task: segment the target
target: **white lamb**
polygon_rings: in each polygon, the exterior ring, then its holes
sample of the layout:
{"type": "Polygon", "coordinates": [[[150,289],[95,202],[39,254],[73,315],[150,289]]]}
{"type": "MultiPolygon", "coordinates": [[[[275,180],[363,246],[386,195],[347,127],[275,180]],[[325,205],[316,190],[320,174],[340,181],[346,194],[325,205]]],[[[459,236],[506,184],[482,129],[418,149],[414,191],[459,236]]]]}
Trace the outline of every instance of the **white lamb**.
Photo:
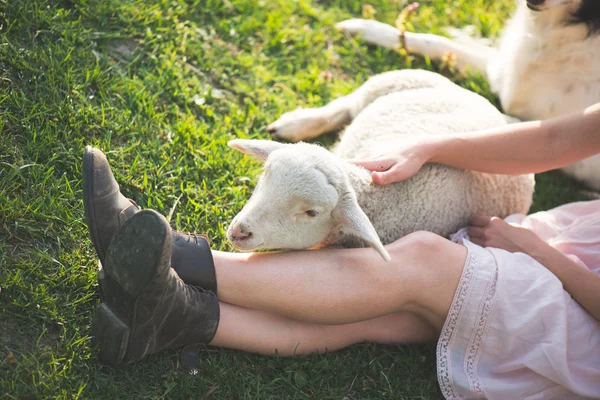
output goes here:
{"type": "Polygon", "coordinates": [[[371,244],[387,261],[390,257],[383,246],[411,232],[425,230],[446,236],[466,225],[473,215],[493,215],[503,217],[513,213],[526,213],[531,204],[534,182],[533,175],[508,176],[486,174],[456,169],[429,163],[416,175],[406,181],[385,186],[373,185],[369,172],[346,161],[383,143],[402,140],[412,135],[464,132],[504,125],[505,121],[501,113],[483,97],[461,88],[442,76],[428,71],[405,70],[384,73],[370,79],[354,93],[336,100],[322,108],[298,110],[285,114],[270,127],[280,135],[295,141],[311,138],[350,123],[333,152],[314,144],[288,144],[263,140],[233,140],[228,145],[265,162],[264,171],[251,198],[231,223],[227,233],[228,238],[237,249],[247,251],[258,249],[305,249],[329,246],[364,247],[371,244]]]}

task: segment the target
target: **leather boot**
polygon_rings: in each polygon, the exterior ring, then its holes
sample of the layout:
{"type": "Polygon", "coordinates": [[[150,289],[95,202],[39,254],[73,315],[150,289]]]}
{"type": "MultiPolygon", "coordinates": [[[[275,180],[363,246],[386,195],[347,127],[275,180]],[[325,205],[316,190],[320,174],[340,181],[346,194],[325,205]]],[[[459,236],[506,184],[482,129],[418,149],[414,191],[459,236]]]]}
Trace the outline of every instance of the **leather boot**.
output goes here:
{"type": "MultiPolygon", "coordinates": [[[[83,190],[85,217],[90,235],[100,261],[98,276],[102,294],[106,285],[106,275],[102,268],[106,257],[107,250],[114,234],[128,219],[142,210],[137,204],[121,194],[119,186],[114,177],[106,157],[100,150],[87,146],[85,150],[83,161],[83,190]]],[[[172,230],[172,256],[171,265],[184,282],[217,293],[216,276],[211,251],[206,237],[201,235],[187,234],[172,230]]]]}
{"type": "Polygon", "coordinates": [[[147,356],[165,349],[177,348],[190,344],[209,343],[215,335],[219,320],[219,304],[214,293],[184,283],[170,266],[172,238],[171,230],[167,221],[162,215],[152,210],[143,210],[128,219],[116,233],[108,249],[104,266],[106,275],[110,277],[112,284],[104,291],[104,301],[96,307],[93,319],[92,332],[94,343],[99,349],[99,356],[102,361],[112,366],[140,361],[147,356]]]}

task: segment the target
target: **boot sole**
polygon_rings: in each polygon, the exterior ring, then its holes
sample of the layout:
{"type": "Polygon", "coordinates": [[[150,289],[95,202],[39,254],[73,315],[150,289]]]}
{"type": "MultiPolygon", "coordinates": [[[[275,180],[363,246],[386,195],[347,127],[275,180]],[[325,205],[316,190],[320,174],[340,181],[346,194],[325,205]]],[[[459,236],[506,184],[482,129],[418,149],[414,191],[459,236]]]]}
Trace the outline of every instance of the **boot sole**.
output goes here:
{"type": "Polygon", "coordinates": [[[112,366],[121,365],[125,360],[129,344],[132,338],[131,332],[135,330],[134,322],[136,317],[137,301],[143,291],[152,281],[159,271],[159,266],[169,265],[170,255],[171,238],[169,226],[163,216],[152,210],[145,210],[135,215],[124,224],[115,235],[108,252],[105,267],[105,273],[112,278],[114,282],[107,291],[104,302],[96,306],[92,327],[93,344],[99,348],[98,356],[105,363],[112,366]]]}
{"type": "Polygon", "coordinates": [[[90,236],[91,236],[94,247],[100,259],[101,264],[104,264],[106,255],[100,247],[100,242],[97,227],[94,222],[94,207],[92,199],[93,197],[93,154],[91,146],[86,146],[83,159],[82,174],[83,172],[83,187],[84,209],[85,218],[90,236]]]}
{"type": "MultiPolygon", "coordinates": [[[[82,170],[83,180],[84,215],[90,236],[97,255],[99,259],[98,266],[98,280],[99,282],[106,279],[105,272],[103,268],[103,264],[105,259],[105,255],[100,246],[99,236],[93,216],[95,212],[92,199],[93,177],[93,148],[89,145],[85,147],[82,170]]],[[[100,285],[100,295],[103,300],[104,296],[102,285],[100,285]]]]}

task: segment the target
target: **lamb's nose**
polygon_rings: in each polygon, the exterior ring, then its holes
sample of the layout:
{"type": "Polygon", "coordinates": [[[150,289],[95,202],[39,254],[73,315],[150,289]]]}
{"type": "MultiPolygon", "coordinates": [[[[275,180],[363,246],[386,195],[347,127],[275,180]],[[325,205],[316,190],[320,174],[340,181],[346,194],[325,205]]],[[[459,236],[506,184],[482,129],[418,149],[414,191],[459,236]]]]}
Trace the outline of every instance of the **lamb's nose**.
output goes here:
{"type": "Polygon", "coordinates": [[[237,240],[243,240],[248,239],[252,236],[252,232],[248,231],[247,227],[246,227],[242,224],[238,223],[233,226],[230,233],[232,239],[237,240]]]}
{"type": "Polygon", "coordinates": [[[535,6],[539,6],[543,4],[546,0],[527,0],[527,2],[531,5],[535,6]]]}

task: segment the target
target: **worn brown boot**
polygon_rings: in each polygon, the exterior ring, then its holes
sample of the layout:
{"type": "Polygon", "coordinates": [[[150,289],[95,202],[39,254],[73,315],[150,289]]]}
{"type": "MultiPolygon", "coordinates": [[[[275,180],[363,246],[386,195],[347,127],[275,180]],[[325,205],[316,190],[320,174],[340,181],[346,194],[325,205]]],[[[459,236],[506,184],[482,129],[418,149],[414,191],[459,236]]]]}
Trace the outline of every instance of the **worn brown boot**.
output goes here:
{"type": "MultiPolygon", "coordinates": [[[[106,253],[113,236],[126,220],[141,210],[137,204],[123,195],[114,177],[106,157],[100,150],[87,146],[85,150],[83,161],[83,191],[85,215],[90,235],[100,261],[100,268],[98,276],[102,294],[105,290],[107,284],[105,272],[102,268],[106,257],[106,253]]],[[[184,282],[217,293],[216,276],[211,252],[207,239],[201,235],[187,234],[172,230],[172,256],[171,265],[184,282]]]]}
{"type": "Polygon", "coordinates": [[[162,215],[152,210],[143,210],[127,220],[114,236],[108,249],[104,266],[106,275],[110,278],[112,283],[104,292],[104,301],[96,307],[93,319],[92,332],[94,343],[99,349],[99,356],[102,361],[112,366],[140,361],[147,356],[165,349],[178,348],[190,344],[209,343],[215,335],[219,320],[219,304],[214,293],[184,283],[170,266],[172,237],[170,226],[162,215]]]}

